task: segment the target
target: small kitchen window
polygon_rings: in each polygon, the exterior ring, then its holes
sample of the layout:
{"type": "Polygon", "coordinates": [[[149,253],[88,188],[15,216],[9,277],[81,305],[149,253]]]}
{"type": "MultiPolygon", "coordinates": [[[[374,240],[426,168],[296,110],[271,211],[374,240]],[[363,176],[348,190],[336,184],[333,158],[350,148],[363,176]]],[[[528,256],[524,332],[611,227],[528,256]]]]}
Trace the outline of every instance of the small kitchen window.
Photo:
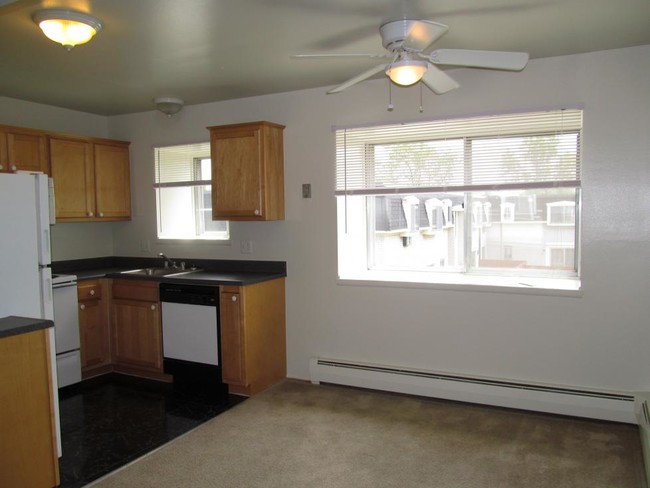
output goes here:
{"type": "Polygon", "coordinates": [[[210,149],[209,142],[195,144],[161,147],[154,148],[156,205],[157,209],[157,235],[159,239],[210,240],[229,240],[229,228],[228,221],[220,220],[212,220],[212,183],[210,149]]]}

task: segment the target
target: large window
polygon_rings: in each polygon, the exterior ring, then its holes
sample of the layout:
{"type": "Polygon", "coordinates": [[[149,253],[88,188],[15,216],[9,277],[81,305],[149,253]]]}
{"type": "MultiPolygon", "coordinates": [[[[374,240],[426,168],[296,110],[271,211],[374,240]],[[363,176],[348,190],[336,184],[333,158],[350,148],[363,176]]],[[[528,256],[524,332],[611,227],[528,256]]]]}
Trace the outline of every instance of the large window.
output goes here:
{"type": "Polygon", "coordinates": [[[578,110],[553,111],[337,130],[337,190],[339,233],[339,276],[343,279],[474,283],[525,286],[541,286],[555,288],[575,288],[579,283],[580,144],[582,113],[578,110]]]}
{"type": "Polygon", "coordinates": [[[158,239],[229,239],[228,221],[212,221],[212,207],[210,143],[194,144],[155,148],[155,182],[158,228],[158,239]]]}

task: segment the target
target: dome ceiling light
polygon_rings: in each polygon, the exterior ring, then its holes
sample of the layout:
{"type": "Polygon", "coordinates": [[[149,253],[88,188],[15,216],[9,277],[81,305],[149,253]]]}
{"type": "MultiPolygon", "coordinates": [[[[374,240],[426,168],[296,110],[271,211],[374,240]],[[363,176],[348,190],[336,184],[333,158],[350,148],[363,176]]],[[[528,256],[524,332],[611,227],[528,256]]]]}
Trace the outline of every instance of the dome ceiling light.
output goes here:
{"type": "Polygon", "coordinates": [[[159,97],[154,99],[154,103],[156,104],[156,108],[161,112],[165,114],[169,117],[179,112],[183,108],[184,102],[182,99],[173,97],[159,97]]]}
{"type": "Polygon", "coordinates": [[[100,20],[85,13],[71,10],[61,9],[46,9],[36,11],[32,17],[35,23],[37,23],[47,38],[59,43],[68,51],[77,45],[86,43],[98,32],[102,29],[102,24],[100,20]]]}

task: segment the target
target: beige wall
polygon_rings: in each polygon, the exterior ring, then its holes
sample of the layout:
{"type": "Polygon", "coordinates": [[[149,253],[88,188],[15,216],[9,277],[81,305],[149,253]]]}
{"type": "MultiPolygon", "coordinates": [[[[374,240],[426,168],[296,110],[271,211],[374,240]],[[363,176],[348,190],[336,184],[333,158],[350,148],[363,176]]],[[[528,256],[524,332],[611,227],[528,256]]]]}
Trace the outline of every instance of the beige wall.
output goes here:
{"type": "Polygon", "coordinates": [[[387,112],[387,81],[369,81],[338,95],[325,95],[326,88],[186,107],[171,120],[155,111],[108,118],[108,136],[132,141],[133,221],[108,225],[113,233],[111,247],[106,242],[105,227],[64,226],[55,236],[56,255],[103,255],[110,247],[118,255],[150,256],[161,251],[173,257],[286,260],[288,264],[287,299],[288,375],[307,379],[309,357],[318,356],[379,363],[455,373],[596,388],[647,390],[650,386],[646,363],[650,342],[647,296],[650,288],[650,137],[650,46],[532,61],[522,73],[504,73],[481,70],[455,70],[453,74],[462,88],[439,97],[424,91],[424,114],[418,112],[419,88],[393,89],[394,112],[387,112]],[[584,108],[584,147],[582,256],[583,295],[570,297],[378,286],[346,286],[336,282],[336,209],[334,197],[334,145],[332,126],[542,109],[577,105],[584,108]],[[266,119],[286,125],[285,138],[286,221],[232,224],[232,245],[156,243],[152,147],[208,140],[206,126],[266,119]],[[254,254],[240,255],[239,241],[253,240],[254,254]],[[301,199],[301,183],[312,183],[313,199],[301,199]],[[87,233],[88,242],[78,242],[87,233]]]}

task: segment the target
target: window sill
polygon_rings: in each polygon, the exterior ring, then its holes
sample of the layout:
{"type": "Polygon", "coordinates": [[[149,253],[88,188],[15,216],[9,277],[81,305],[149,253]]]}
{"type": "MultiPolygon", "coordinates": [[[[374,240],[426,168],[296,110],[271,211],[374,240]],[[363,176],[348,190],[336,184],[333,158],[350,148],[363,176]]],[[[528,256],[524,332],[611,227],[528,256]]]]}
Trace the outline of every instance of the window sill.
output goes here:
{"type": "Polygon", "coordinates": [[[514,277],[466,275],[435,273],[402,272],[380,271],[366,271],[368,272],[351,273],[340,276],[336,282],[341,285],[362,286],[378,286],[412,288],[426,288],[459,291],[524,294],[529,295],[541,295],[571,297],[582,297],[581,281],[578,279],[526,278],[514,277]]]}

